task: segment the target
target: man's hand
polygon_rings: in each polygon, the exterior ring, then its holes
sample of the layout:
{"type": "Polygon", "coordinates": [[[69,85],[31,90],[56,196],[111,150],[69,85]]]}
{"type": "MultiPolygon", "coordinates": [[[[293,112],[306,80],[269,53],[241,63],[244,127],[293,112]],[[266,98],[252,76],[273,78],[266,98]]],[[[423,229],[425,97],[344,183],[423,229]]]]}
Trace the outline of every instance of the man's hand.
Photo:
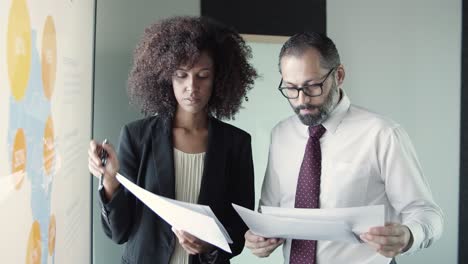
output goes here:
{"type": "Polygon", "coordinates": [[[172,229],[172,230],[176,235],[180,244],[185,250],[188,254],[192,255],[210,252],[214,247],[214,246],[206,242],[201,240],[187,232],[173,228],[172,229]]]}
{"type": "Polygon", "coordinates": [[[250,230],[245,233],[245,246],[251,250],[253,254],[259,257],[267,257],[280,245],[284,242],[284,239],[272,238],[265,238],[260,236],[254,235],[250,230]]]}
{"type": "Polygon", "coordinates": [[[389,258],[392,258],[403,252],[404,252],[410,248],[413,242],[413,238],[411,232],[407,226],[396,223],[389,223],[384,226],[370,228],[368,233],[361,234],[360,238],[382,255],[389,258]]]}

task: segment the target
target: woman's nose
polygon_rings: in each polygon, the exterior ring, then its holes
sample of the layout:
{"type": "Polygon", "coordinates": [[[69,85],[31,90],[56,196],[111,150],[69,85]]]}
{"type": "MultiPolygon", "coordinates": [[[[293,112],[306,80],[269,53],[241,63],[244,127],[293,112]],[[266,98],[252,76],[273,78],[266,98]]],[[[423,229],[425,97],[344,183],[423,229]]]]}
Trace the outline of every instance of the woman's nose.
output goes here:
{"type": "Polygon", "coordinates": [[[197,90],[198,86],[198,85],[197,81],[195,77],[189,77],[188,79],[187,77],[186,90],[186,91],[191,92],[193,92],[197,90]]]}

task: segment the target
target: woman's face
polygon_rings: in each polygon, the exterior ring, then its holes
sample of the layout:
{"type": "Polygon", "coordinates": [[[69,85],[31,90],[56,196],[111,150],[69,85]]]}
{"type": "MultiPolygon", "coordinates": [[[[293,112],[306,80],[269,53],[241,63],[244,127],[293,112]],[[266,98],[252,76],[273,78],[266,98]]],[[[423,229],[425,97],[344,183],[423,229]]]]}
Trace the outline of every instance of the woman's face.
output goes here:
{"type": "Polygon", "coordinates": [[[181,65],[174,73],[172,77],[172,81],[174,92],[174,94],[178,104],[177,109],[179,111],[183,111],[195,114],[205,110],[213,89],[214,73],[214,63],[208,52],[202,52],[199,58],[191,68],[181,65]]]}

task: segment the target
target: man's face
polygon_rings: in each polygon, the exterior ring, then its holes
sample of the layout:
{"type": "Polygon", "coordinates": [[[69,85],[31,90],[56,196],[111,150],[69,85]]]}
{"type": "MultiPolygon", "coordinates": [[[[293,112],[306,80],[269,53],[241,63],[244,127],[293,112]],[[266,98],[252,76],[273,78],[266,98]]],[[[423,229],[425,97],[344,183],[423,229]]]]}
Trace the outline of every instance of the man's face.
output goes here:
{"type": "MultiPolygon", "coordinates": [[[[325,78],[330,69],[325,69],[320,66],[320,55],[316,49],[311,48],[299,55],[286,55],[281,59],[280,64],[283,81],[282,86],[299,88],[305,86],[313,84],[321,83],[325,78]]],[[[335,73],[332,73],[325,81],[322,87],[323,91],[320,96],[312,97],[306,95],[301,91],[298,98],[294,99],[288,99],[291,106],[304,125],[311,126],[319,124],[326,120],[338,101],[340,96],[337,82],[335,79],[335,73]]],[[[343,70],[339,67],[335,72],[343,70]]]]}

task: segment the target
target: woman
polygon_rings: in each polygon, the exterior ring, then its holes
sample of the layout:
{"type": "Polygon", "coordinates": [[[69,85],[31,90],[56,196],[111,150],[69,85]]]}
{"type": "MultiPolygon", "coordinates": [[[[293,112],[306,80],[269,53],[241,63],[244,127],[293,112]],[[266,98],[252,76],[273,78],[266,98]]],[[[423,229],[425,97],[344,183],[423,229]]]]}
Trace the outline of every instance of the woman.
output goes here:
{"type": "Polygon", "coordinates": [[[176,17],[161,21],[148,27],[134,54],[134,64],[130,74],[128,89],[131,100],[148,117],[126,125],[122,129],[119,148],[116,153],[110,144],[101,145],[92,140],[89,149],[89,170],[94,176],[104,175],[100,196],[103,208],[102,221],[105,233],[117,243],[126,243],[121,263],[229,263],[229,259],[241,252],[244,245],[244,234],[248,229],[232,208],[231,203],[254,209],[254,178],[250,134],[217,119],[233,119],[257,76],[256,72],[248,62],[251,54],[243,39],[234,31],[208,18],[176,17]],[[149,191],[159,195],[187,202],[209,205],[227,230],[234,242],[231,246],[231,255],[181,230],[171,230],[170,226],[119,184],[115,177],[117,172],[149,191]],[[97,154],[102,147],[108,154],[107,164],[103,166],[97,154]]]}

